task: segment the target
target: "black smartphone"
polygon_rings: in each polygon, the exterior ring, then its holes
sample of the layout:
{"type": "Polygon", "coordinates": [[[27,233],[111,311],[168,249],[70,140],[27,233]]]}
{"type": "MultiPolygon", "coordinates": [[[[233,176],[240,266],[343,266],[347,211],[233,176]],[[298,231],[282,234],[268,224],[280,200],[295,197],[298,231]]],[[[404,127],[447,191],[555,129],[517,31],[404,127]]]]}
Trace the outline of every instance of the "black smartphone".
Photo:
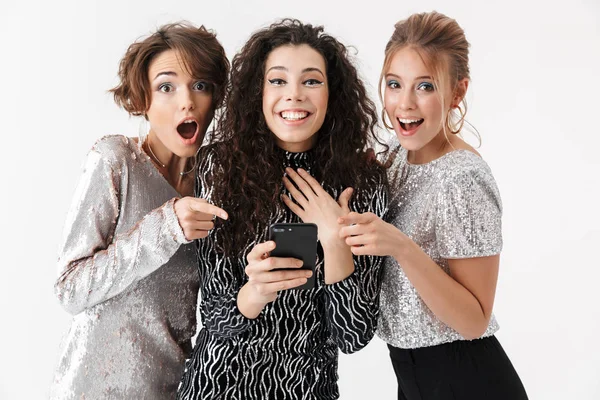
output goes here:
{"type": "Polygon", "coordinates": [[[300,269],[311,270],[313,274],[304,285],[299,286],[293,289],[312,289],[315,285],[315,269],[317,254],[317,244],[318,232],[316,224],[308,223],[277,223],[270,226],[269,235],[271,240],[277,243],[275,249],[270,252],[270,256],[277,257],[291,257],[302,260],[304,264],[300,269]]]}

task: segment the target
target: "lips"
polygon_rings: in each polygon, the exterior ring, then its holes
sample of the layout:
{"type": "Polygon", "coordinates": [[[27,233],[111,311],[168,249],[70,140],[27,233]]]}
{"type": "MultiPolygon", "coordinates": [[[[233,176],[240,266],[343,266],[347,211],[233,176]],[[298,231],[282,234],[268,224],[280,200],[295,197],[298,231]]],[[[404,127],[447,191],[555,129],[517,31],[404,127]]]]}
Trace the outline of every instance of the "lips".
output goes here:
{"type": "Polygon", "coordinates": [[[177,131],[182,138],[187,139],[192,139],[196,134],[198,130],[198,124],[195,120],[191,119],[187,119],[180,123],[177,127],[177,131]]]}
{"type": "Polygon", "coordinates": [[[306,118],[312,114],[307,111],[303,110],[286,110],[279,113],[279,114],[281,118],[287,121],[300,121],[306,118]]]}
{"type": "Polygon", "coordinates": [[[424,121],[424,119],[420,118],[398,118],[398,122],[399,122],[401,128],[405,131],[411,131],[415,129],[421,125],[424,121]]]}

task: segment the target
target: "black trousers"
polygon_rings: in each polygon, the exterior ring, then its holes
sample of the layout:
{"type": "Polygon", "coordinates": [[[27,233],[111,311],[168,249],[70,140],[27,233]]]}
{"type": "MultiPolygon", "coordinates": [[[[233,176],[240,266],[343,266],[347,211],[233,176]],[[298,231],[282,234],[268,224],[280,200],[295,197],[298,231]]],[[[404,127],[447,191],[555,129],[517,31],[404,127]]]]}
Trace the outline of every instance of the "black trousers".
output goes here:
{"type": "Polygon", "coordinates": [[[524,400],[528,398],[522,383],[512,364],[495,336],[470,341],[458,341],[434,346],[415,349],[401,349],[388,345],[393,366],[398,382],[398,400],[524,400]]]}

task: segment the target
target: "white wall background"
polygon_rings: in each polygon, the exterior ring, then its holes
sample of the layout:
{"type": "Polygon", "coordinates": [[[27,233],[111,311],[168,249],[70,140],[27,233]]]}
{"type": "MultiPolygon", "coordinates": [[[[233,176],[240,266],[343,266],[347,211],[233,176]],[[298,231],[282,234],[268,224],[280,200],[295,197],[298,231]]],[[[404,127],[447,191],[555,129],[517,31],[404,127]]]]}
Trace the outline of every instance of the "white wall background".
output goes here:
{"type": "MultiPolygon", "coordinates": [[[[370,0],[358,3],[304,0],[293,4],[274,1],[113,1],[1,1],[0,10],[0,162],[3,169],[0,202],[1,225],[0,330],[0,399],[44,399],[57,361],[59,342],[71,321],[52,296],[57,248],[65,218],[85,155],[96,139],[106,134],[137,135],[138,123],[116,107],[105,91],[115,85],[118,62],[129,44],[164,23],[182,19],[214,29],[231,59],[252,31],[280,17],[291,16],[324,25],[329,32],[358,50],[359,66],[374,98],[384,47],[396,21],[418,11],[438,10],[457,19],[470,39],[472,79],[468,120],[477,127],[484,141],[480,151],[493,169],[503,197],[505,238],[495,310],[501,329],[497,335],[516,367],[532,399],[600,399],[600,304],[599,283],[600,214],[598,210],[600,80],[600,5],[597,0],[573,0],[553,6],[544,1],[505,0],[500,6],[465,0],[439,1],[370,0]]],[[[364,350],[352,356],[341,356],[339,372],[341,399],[393,399],[396,393],[395,380],[385,346],[377,338],[364,350]]]]}

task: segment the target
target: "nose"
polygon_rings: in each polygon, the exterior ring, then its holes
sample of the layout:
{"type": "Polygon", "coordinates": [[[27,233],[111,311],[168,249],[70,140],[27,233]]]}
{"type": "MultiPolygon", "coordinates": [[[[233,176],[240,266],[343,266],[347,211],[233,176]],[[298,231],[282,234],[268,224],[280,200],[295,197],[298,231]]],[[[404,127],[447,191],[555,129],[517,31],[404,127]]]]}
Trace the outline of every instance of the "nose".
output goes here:
{"type": "Polygon", "coordinates": [[[306,99],[302,89],[301,85],[297,84],[288,84],[287,86],[286,84],[287,91],[285,95],[286,102],[287,101],[296,101],[300,102],[306,99]]]}
{"type": "Polygon", "coordinates": [[[415,108],[415,103],[414,92],[411,90],[403,90],[399,95],[399,108],[403,110],[411,110],[415,108]]]}
{"type": "Polygon", "coordinates": [[[189,90],[185,90],[185,89],[181,91],[180,106],[183,111],[189,111],[194,109],[195,107],[194,99],[191,91],[189,90]]]}

